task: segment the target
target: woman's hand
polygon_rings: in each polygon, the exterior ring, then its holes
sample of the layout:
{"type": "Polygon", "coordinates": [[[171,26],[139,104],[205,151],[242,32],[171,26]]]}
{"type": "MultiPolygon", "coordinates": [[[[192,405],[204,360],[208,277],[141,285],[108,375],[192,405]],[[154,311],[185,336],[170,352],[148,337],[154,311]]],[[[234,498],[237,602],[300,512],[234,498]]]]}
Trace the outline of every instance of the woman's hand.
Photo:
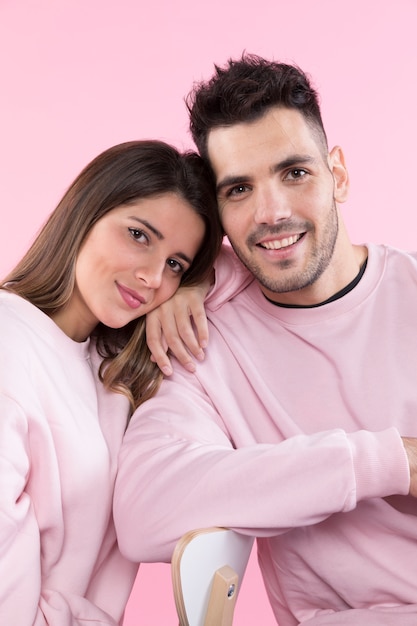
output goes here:
{"type": "Polygon", "coordinates": [[[204,350],[208,342],[208,328],[207,319],[204,307],[204,301],[210,286],[209,280],[199,285],[191,287],[180,287],[170,299],[146,315],[146,328],[147,344],[152,354],[152,359],[165,375],[169,376],[172,372],[171,362],[167,354],[169,348],[183,366],[190,372],[195,371],[195,363],[192,357],[200,361],[204,360],[204,350]]]}

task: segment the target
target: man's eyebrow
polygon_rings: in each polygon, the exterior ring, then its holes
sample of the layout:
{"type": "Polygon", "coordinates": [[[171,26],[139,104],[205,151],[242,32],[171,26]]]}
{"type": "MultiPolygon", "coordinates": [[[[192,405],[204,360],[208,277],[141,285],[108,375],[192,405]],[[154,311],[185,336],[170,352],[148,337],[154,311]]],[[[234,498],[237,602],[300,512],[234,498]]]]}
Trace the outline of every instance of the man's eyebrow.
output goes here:
{"type": "Polygon", "coordinates": [[[246,183],[251,180],[251,176],[227,176],[221,180],[216,186],[216,192],[218,193],[227,187],[241,184],[246,183]]]}
{"type": "MultiPolygon", "coordinates": [[[[149,222],[147,220],[141,219],[135,216],[131,216],[131,219],[145,226],[156,236],[159,241],[165,239],[164,235],[149,222]]],[[[186,255],[182,252],[178,252],[174,254],[183,260],[190,265],[192,264],[193,260],[186,255]]]]}
{"type": "Polygon", "coordinates": [[[316,158],[310,155],[296,154],[290,156],[271,167],[271,171],[274,173],[293,167],[298,166],[310,164],[316,162],[316,158]]]}
{"type": "MultiPolygon", "coordinates": [[[[276,173],[295,166],[307,165],[315,162],[317,159],[309,155],[295,154],[271,166],[271,173],[276,173]]],[[[218,182],[216,186],[216,191],[218,195],[223,190],[228,187],[241,184],[250,183],[252,179],[252,176],[246,175],[231,175],[225,177],[218,182]]]]}

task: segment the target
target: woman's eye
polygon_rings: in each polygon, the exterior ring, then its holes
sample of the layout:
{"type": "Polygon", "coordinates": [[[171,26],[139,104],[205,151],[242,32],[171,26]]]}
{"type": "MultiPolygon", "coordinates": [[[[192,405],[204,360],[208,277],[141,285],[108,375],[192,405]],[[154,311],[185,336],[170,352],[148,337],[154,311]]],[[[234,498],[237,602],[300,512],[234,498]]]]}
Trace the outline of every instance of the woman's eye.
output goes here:
{"type": "Polygon", "coordinates": [[[143,241],[144,242],[148,242],[148,237],[143,230],[131,227],[132,228],[129,228],[130,235],[132,236],[134,240],[139,242],[143,241]]]}
{"type": "Polygon", "coordinates": [[[305,169],[301,168],[296,168],[294,169],[293,169],[287,174],[286,179],[294,180],[298,180],[302,178],[309,173],[305,169]]]}
{"type": "Polygon", "coordinates": [[[167,259],[167,264],[170,268],[172,270],[176,273],[181,274],[179,273],[184,273],[185,269],[184,267],[181,263],[174,259],[167,259]]]}

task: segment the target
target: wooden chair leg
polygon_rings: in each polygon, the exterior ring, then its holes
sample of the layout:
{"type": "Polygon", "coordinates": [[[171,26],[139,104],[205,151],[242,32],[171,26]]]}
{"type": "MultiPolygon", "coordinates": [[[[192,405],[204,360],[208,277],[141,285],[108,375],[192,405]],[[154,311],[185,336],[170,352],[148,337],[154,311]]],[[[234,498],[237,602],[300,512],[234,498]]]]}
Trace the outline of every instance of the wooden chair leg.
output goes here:
{"type": "Polygon", "coordinates": [[[207,613],[204,626],[232,626],[234,610],[237,597],[238,575],[230,566],[224,566],[216,571],[213,578],[213,582],[209,600],[207,613]]]}

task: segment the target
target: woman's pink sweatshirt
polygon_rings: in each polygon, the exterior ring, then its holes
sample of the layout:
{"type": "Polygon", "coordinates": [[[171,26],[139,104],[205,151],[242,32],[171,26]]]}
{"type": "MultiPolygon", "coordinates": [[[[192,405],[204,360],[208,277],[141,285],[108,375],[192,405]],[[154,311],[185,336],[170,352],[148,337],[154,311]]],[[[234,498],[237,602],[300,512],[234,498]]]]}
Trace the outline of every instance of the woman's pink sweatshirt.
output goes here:
{"type": "Polygon", "coordinates": [[[117,457],[125,427],[128,408],[126,399],[119,394],[107,393],[97,378],[97,356],[90,342],[76,343],[63,333],[50,318],[28,302],[15,295],[0,290],[0,626],[52,626],[111,625],[120,624],[137,568],[122,557],[117,547],[112,515],[112,503],[117,457]]]}
{"type": "Polygon", "coordinates": [[[169,560],[176,541],[187,530],[215,525],[226,526],[257,535],[261,563],[268,593],[280,626],[302,624],[372,624],[417,625],[417,501],[409,497],[409,467],[400,435],[417,437],[417,256],[370,244],[367,269],[359,284],[342,298],[322,306],[306,309],[281,308],[266,300],[254,280],[229,300],[242,277],[231,260],[219,259],[216,276],[223,287],[215,290],[208,308],[210,338],[205,360],[192,375],[178,366],[172,378],[165,380],[157,396],[139,408],[131,421],[122,448],[115,498],[115,519],[122,552],[132,560],[169,560]]]}

